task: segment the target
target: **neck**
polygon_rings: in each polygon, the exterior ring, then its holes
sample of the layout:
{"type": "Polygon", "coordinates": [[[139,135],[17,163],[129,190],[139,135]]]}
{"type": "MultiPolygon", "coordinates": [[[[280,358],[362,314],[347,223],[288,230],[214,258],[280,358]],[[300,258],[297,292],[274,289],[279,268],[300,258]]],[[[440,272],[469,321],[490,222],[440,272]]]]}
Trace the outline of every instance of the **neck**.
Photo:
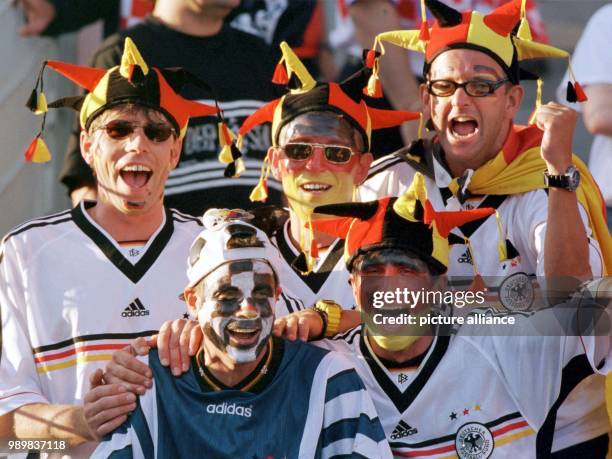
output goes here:
{"type": "Polygon", "coordinates": [[[266,354],[266,353],[270,345],[266,345],[262,349],[255,360],[252,362],[236,364],[234,365],[233,369],[229,367],[220,359],[211,359],[211,361],[206,363],[206,367],[213,375],[216,379],[226,386],[231,387],[237,386],[242,381],[250,375],[251,375],[266,354]]]}
{"type": "Polygon", "coordinates": [[[223,24],[223,20],[218,17],[192,11],[183,1],[171,0],[158,0],[153,11],[154,16],[170,28],[185,34],[202,37],[212,36],[218,34],[223,24]]]}
{"type": "Polygon", "coordinates": [[[100,199],[97,204],[86,210],[94,221],[108,232],[115,241],[136,240],[148,240],[162,224],[164,216],[164,209],[161,202],[156,206],[152,207],[149,211],[140,215],[129,215],[122,212],[111,204],[100,199]]]}
{"type": "MultiPolygon", "coordinates": [[[[304,223],[293,210],[290,209],[290,213],[289,217],[290,221],[288,234],[293,245],[303,251],[307,251],[310,247],[310,230],[304,228],[304,223]],[[304,247],[303,245],[299,242],[304,242],[304,247]]],[[[336,238],[327,234],[314,231],[314,236],[317,242],[317,245],[320,249],[329,247],[333,243],[336,238]]]]}
{"type": "Polygon", "coordinates": [[[399,351],[390,351],[383,348],[377,344],[375,340],[365,336],[372,349],[377,356],[386,360],[398,363],[403,363],[420,355],[427,351],[433,340],[433,336],[423,336],[419,338],[406,348],[399,351]]]}

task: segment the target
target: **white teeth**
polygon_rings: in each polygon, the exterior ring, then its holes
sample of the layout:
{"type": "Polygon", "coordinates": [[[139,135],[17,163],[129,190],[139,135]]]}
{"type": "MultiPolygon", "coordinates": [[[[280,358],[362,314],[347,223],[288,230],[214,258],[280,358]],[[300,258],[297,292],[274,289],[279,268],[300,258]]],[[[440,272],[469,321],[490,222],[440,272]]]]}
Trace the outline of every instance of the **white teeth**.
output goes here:
{"type": "Polygon", "coordinates": [[[302,188],[307,191],[315,191],[326,190],[330,188],[331,186],[329,185],[317,183],[309,183],[302,185],[302,188]]]}
{"type": "Polygon", "coordinates": [[[471,121],[475,121],[474,118],[469,117],[465,116],[458,116],[453,119],[453,121],[462,122],[471,121]]]}
{"type": "Polygon", "coordinates": [[[142,165],[129,165],[122,168],[122,171],[129,172],[151,172],[151,170],[149,167],[142,165]]]}

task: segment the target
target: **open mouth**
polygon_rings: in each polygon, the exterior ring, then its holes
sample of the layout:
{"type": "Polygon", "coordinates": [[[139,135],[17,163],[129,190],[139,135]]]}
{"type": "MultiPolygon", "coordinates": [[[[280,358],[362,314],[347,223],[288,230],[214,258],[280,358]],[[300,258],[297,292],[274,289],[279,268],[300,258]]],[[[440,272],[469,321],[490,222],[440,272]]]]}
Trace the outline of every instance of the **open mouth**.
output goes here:
{"type": "Polygon", "coordinates": [[[316,182],[308,182],[301,185],[300,184],[300,189],[301,189],[306,192],[313,193],[321,193],[329,190],[332,186],[324,183],[316,182]]]}
{"type": "Polygon", "coordinates": [[[145,186],[148,182],[153,174],[153,173],[149,167],[142,165],[127,165],[120,170],[120,175],[123,181],[129,186],[133,188],[141,188],[145,186]]]}
{"type": "Polygon", "coordinates": [[[468,116],[458,116],[451,119],[450,126],[450,130],[453,135],[454,136],[462,139],[466,139],[473,136],[477,134],[479,130],[479,126],[477,121],[473,118],[468,116]]]}
{"type": "Polygon", "coordinates": [[[231,344],[237,347],[249,347],[256,343],[262,328],[258,327],[254,328],[241,326],[238,322],[233,322],[228,325],[226,330],[228,335],[230,339],[231,344]]]}

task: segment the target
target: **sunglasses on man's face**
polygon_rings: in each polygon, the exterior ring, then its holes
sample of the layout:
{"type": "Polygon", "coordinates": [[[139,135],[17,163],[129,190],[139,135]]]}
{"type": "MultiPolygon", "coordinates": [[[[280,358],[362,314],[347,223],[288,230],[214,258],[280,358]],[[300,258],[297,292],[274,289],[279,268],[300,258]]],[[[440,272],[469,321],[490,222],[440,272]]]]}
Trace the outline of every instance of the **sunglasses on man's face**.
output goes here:
{"type": "Polygon", "coordinates": [[[310,158],[313,154],[315,148],[321,148],[327,161],[337,164],[343,164],[348,163],[355,152],[350,147],[346,146],[320,144],[306,143],[289,143],[282,147],[282,148],[287,158],[296,161],[304,161],[310,158]]]}
{"type": "Polygon", "coordinates": [[[176,131],[172,127],[166,124],[149,122],[145,124],[135,123],[130,121],[120,120],[114,120],[96,129],[103,129],[110,138],[114,140],[122,140],[132,135],[136,129],[136,128],[141,127],[146,137],[153,142],[160,143],[165,141],[176,131]]]}

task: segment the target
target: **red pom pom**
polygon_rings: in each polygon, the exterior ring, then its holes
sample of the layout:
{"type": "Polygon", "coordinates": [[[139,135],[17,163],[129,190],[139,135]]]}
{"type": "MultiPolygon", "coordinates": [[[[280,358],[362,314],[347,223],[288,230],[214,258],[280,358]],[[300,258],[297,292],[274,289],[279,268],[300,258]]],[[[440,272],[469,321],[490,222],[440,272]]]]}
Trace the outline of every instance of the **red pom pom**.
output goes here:
{"type": "Polygon", "coordinates": [[[374,66],[375,61],[376,57],[376,51],[374,50],[368,50],[367,54],[366,55],[365,64],[367,68],[373,68],[374,66]]]}
{"type": "Polygon", "coordinates": [[[574,86],[574,87],[578,103],[579,102],[584,102],[588,100],[588,99],[583,89],[579,83],[575,81],[574,86]]]}
{"type": "Polygon", "coordinates": [[[425,41],[431,40],[430,39],[429,29],[427,21],[422,21],[420,28],[419,39],[425,41]]]}
{"type": "Polygon", "coordinates": [[[283,85],[287,85],[289,82],[289,78],[283,62],[280,62],[276,67],[273,76],[272,81],[274,84],[283,85]]]}

